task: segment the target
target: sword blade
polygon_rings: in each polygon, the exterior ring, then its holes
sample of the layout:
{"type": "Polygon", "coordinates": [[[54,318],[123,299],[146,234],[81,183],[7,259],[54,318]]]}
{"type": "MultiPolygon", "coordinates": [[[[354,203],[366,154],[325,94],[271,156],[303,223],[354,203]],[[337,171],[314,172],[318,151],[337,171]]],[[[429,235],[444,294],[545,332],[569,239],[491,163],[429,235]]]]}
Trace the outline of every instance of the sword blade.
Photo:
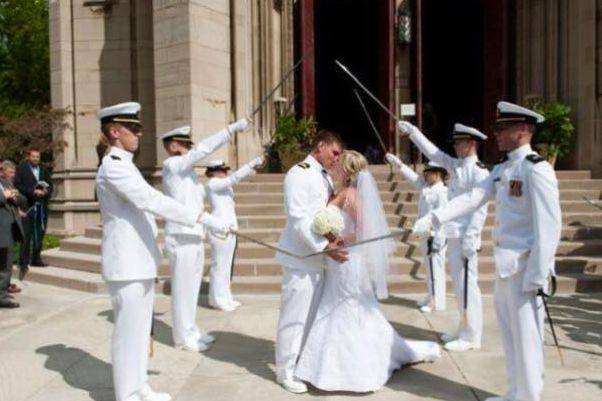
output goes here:
{"type": "Polygon", "coordinates": [[[563,365],[564,367],[564,360],[559,343],[555,330],[553,321],[551,317],[545,295],[541,296],[544,307],[545,312],[548,320],[555,346],[558,352],[562,367],[563,365]]]}
{"type": "Polygon", "coordinates": [[[379,105],[381,109],[387,113],[393,120],[397,121],[399,118],[380,101],[355,75],[349,71],[347,67],[337,60],[335,62],[354,82],[372,99],[379,105]]]}
{"type": "Polygon", "coordinates": [[[288,70],[280,81],[259,103],[252,111],[248,117],[252,119],[253,116],[258,113],[267,102],[284,83],[294,72],[303,61],[312,54],[314,53],[313,47],[310,51],[301,58],[288,70]]]}
{"type": "Polygon", "coordinates": [[[398,237],[405,234],[409,230],[402,230],[397,232],[385,235],[375,237],[345,245],[331,249],[318,252],[306,255],[302,258],[307,258],[324,254],[334,251],[347,249],[361,245],[367,244],[368,243],[380,241],[385,239],[398,237]]]}
{"type": "Polygon", "coordinates": [[[302,259],[305,258],[301,255],[296,254],[291,252],[287,250],[282,249],[254,238],[240,233],[241,232],[234,232],[233,234],[240,238],[242,238],[259,245],[263,246],[267,248],[287,255],[298,259],[302,259]]]}
{"type": "Polygon", "coordinates": [[[601,210],[602,210],[602,206],[601,206],[584,196],[582,198],[586,201],[591,205],[601,210]]]}
{"type": "Polygon", "coordinates": [[[384,142],[380,136],[379,132],[370,116],[370,115],[361,97],[357,91],[356,89],[353,89],[355,95],[371,127],[373,132],[381,146],[385,154],[388,152],[388,151],[384,143],[384,142]]]}

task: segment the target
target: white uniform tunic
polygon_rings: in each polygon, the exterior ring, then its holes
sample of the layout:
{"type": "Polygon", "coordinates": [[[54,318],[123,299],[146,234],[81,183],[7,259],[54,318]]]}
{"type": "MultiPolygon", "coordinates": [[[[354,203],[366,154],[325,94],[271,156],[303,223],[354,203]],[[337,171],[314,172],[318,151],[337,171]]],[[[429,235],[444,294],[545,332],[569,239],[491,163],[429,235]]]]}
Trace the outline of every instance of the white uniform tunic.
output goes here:
{"type": "MultiPolygon", "coordinates": [[[[292,379],[304,337],[313,318],[322,289],[323,281],[323,273],[322,266],[326,263],[323,256],[306,259],[297,259],[278,252],[275,259],[283,266],[283,275],[281,301],[276,344],[276,372],[279,380],[292,379]]],[[[333,190],[332,180],[319,162],[310,155],[301,163],[291,168],[286,175],[284,182],[284,196],[286,216],[286,224],[279,241],[279,247],[297,254],[304,255],[323,250],[328,244],[327,239],[312,232],[311,227],[316,212],[326,206],[333,190]]]]}
{"type": "Polygon", "coordinates": [[[140,393],[148,392],[147,375],[148,355],[154,293],[153,281],[162,256],[156,242],[157,230],[154,215],[191,227],[195,225],[199,215],[196,211],[187,209],[177,202],[158,191],[148,184],[132,161],[133,154],[113,146],[103,159],[96,178],[96,186],[103,226],[101,253],[102,276],[108,283],[114,314],[114,326],[112,344],[112,361],[115,392],[117,401],[123,401],[140,393]]]}
{"type": "MultiPolygon", "coordinates": [[[[166,248],[169,258],[172,292],[173,338],[175,346],[180,346],[188,344],[192,346],[199,340],[202,334],[196,323],[196,315],[198,296],[200,289],[204,265],[204,248],[203,244],[204,228],[201,223],[191,227],[168,221],[165,226],[166,236],[166,248]]],[[[195,164],[204,159],[230,140],[230,133],[225,129],[200,142],[184,155],[170,157],[164,160],[162,172],[163,186],[165,193],[179,202],[187,209],[201,215],[204,208],[205,189],[194,169],[195,164]]]]}
{"type": "Polygon", "coordinates": [[[508,153],[508,158],[496,166],[489,177],[470,192],[454,199],[444,209],[434,212],[434,223],[444,223],[478,208],[485,204],[489,198],[494,197],[496,207],[494,237],[495,244],[494,253],[496,266],[495,301],[496,312],[502,335],[508,380],[508,391],[504,397],[510,400],[539,401],[543,388],[543,306],[536,293],[539,288],[546,289],[548,276],[554,271],[555,253],[560,240],[561,218],[558,185],[553,168],[535,154],[528,144],[508,153]]]}
{"type": "MultiPolygon", "coordinates": [[[[230,235],[225,238],[210,233],[209,239],[212,249],[212,262],[210,274],[209,305],[216,307],[226,307],[234,300],[230,288],[232,265],[236,244],[236,237],[230,235]]],[[[233,186],[254,172],[253,168],[250,163],[243,166],[238,170],[227,177],[223,178],[214,177],[209,180],[207,184],[209,201],[212,209],[212,215],[218,218],[234,228],[238,229],[237,219],[235,209],[234,193],[233,186]]]]}
{"type": "MultiPolygon", "coordinates": [[[[462,325],[462,318],[458,322],[458,338],[480,346],[481,342],[483,317],[481,292],[478,283],[478,257],[476,252],[481,246],[481,234],[487,215],[487,204],[472,213],[457,218],[446,223],[446,232],[448,248],[448,258],[460,316],[464,313],[464,283],[467,278],[467,318],[466,325],[462,325]],[[468,277],[465,277],[466,260],[468,267],[468,277]]],[[[476,155],[461,159],[454,158],[441,151],[420,132],[416,130],[410,134],[410,138],[426,157],[442,166],[450,173],[448,196],[450,200],[469,191],[489,176],[489,172],[478,160],[476,155]]]]}
{"type": "MultiPolygon", "coordinates": [[[[444,226],[436,230],[433,234],[431,255],[428,254],[428,239],[425,239],[422,244],[423,251],[425,255],[423,265],[426,269],[427,279],[428,297],[423,304],[429,304],[434,301],[434,310],[445,310],[446,304],[446,287],[445,264],[446,243],[445,228],[444,226]]],[[[404,164],[400,168],[401,173],[420,193],[418,216],[420,218],[437,209],[446,205],[448,200],[448,190],[442,181],[430,186],[415,172],[411,168],[404,164]]]]}

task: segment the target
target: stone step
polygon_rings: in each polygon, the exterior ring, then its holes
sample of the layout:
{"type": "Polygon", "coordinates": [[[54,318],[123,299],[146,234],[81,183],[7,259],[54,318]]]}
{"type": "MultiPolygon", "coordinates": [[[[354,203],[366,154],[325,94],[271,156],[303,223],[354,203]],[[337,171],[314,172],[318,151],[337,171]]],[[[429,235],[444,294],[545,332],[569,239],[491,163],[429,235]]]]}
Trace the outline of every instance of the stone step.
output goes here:
{"type": "MultiPolygon", "coordinates": [[[[564,225],[562,229],[561,239],[567,241],[573,241],[589,239],[597,239],[602,238],[602,225],[598,226],[564,225]]],[[[257,228],[255,229],[241,229],[241,233],[252,236],[267,242],[277,242],[282,231],[282,228],[257,228]]],[[[90,226],[85,231],[85,237],[90,238],[101,238],[103,229],[99,226],[90,226]]],[[[491,240],[493,231],[493,225],[488,225],[483,228],[482,237],[483,240],[491,240]]],[[[159,240],[163,242],[164,232],[160,228],[159,233],[159,240]]],[[[246,239],[240,239],[241,242],[246,242],[246,239]]]]}
{"type": "MultiPolygon", "coordinates": [[[[284,227],[285,221],[284,215],[265,215],[261,216],[238,216],[238,223],[240,228],[267,228],[284,227]]],[[[602,213],[563,213],[562,218],[564,225],[573,224],[602,224],[602,213]]],[[[386,215],[387,221],[390,227],[410,227],[416,219],[416,214],[407,214],[405,215],[386,215]]],[[[485,224],[490,225],[494,223],[494,216],[490,211],[485,224]]]]}
{"type": "MultiPolygon", "coordinates": [[[[28,275],[27,280],[39,283],[77,290],[95,293],[108,293],[107,285],[98,274],[53,267],[31,269],[28,275]]],[[[235,294],[270,293],[276,294],[281,292],[281,277],[277,276],[265,277],[243,276],[235,276],[232,283],[232,290],[235,294]]],[[[558,293],[591,292],[597,292],[602,291],[602,280],[594,275],[579,273],[563,274],[557,278],[558,293]]],[[[388,288],[391,293],[424,293],[426,288],[426,282],[423,275],[419,276],[407,274],[392,274],[388,280],[388,288]]],[[[482,292],[488,294],[492,294],[495,276],[491,274],[480,274],[479,284],[482,292]]],[[[170,293],[170,285],[169,280],[159,280],[154,289],[159,292],[170,293]]],[[[209,282],[204,276],[200,294],[206,294],[209,282]]],[[[450,280],[447,276],[447,289],[450,293],[454,290],[450,280]]],[[[13,274],[17,274],[16,266],[13,274]]]]}
{"type": "MultiPolygon", "coordinates": [[[[600,255],[602,251],[602,239],[591,239],[593,240],[570,241],[563,241],[560,243],[556,254],[559,256],[593,256],[600,255]]],[[[101,248],[101,239],[80,236],[62,240],[60,250],[64,251],[91,254],[100,254],[101,248]]],[[[237,253],[237,257],[243,259],[270,258],[275,256],[275,252],[269,248],[250,242],[242,241],[238,244],[237,253]]],[[[422,257],[424,253],[419,241],[413,240],[409,242],[398,242],[394,256],[398,257],[422,257]]],[[[480,254],[483,256],[489,256],[493,255],[493,241],[483,241],[480,254]]],[[[205,254],[209,255],[211,248],[206,242],[205,247],[205,254]]],[[[277,242],[270,242],[272,246],[277,246],[277,242]]]]}
{"type": "MultiPolygon", "coordinates": [[[[100,265],[101,259],[100,255],[67,251],[56,248],[44,252],[43,259],[49,265],[66,269],[99,274],[101,270],[100,265]]],[[[239,257],[235,259],[234,276],[272,276],[281,274],[281,266],[272,258],[250,258],[244,259],[239,257]]],[[[558,256],[556,264],[556,270],[558,274],[571,273],[581,273],[598,274],[602,280],[602,258],[582,256],[558,256]]],[[[422,263],[422,257],[396,257],[390,259],[390,274],[406,274],[420,270],[422,263]]],[[[494,273],[494,259],[490,256],[484,256],[480,258],[479,269],[482,274],[494,273]]],[[[166,276],[169,272],[167,259],[164,258],[159,268],[159,275],[166,276]]],[[[211,260],[210,254],[208,254],[205,263],[205,273],[207,276],[211,260]]]]}
{"type": "MultiPolygon", "coordinates": [[[[282,192],[283,187],[281,182],[260,182],[262,183],[244,181],[235,186],[235,192],[246,193],[261,193],[266,192],[271,193],[278,192],[282,192]]],[[[577,189],[595,189],[602,190],[602,179],[587,179],[585,180],[575,179],[563,180],[559,181],[559,186],[560,190],[577,189]]],[[[404,181],[395,182],[381,181],[377,183],[380,191],[405,191],[413,189],[413,185],[408,182],[404,181]]]]}
{"type": "MultiPolygon", "coordinates": [[[[271,203],[266,200],[262,203],[260,202],[249,204],[237,204],[236,211],[239,216],[272,215],[285,215],[285,209],[283,203],[271,203]]],[[[417,214],[420,205],[416,200],[411,202],[396,203],[390,202],[383,202],[385,213],[393,215],[413,214],[417,214]]],[[[571,212],[574,213],[589,213],[597,211],[588,202],[581,200],[573,200],[569,201],[561,201],[561,209],[563,213],[571,212]]],[[[495,204],[491,201],[489,207],[490,212],[495,211],[495,204]]]]}
{"type": "MultiPolygon", "coordinates": [[[[283,192],[273,192],[275,193],[266,192],[258,193],[248,192],[246,193],[235,193],[235,199],[238,206],[246,204],[263,203],[277,203],[282,204],[284,200],[283,192]]],[[[593,201],[602,199],[602,190],[596,189],[585,189],[581,190],[564,190],[560,191],[560,197],[561,201],[581,201],[585,202],[584,197],[593,201]]],[[[383,202],[418,202],[419,197],[419,193],[414,190],[392,192],[388,191],[381,192],[381,198],[383,202]]]]}
{"type": "MultiPolygon", "coordinates": [[[[376,181],[382,181],[394,179],[404,179],[398,174],[392,174],[390,166],[384,165],[374,165],[369,167],[376,181]]],[[[558,180],[577,179],[584,180],[591,179],[591,171],[587,170],[557,170],[556,175],[558,180]]],[[[256,174],[245,180],[251,182],[282,182],[284,179],[285,173],[262,173],[260,174],[256,174]]]]}

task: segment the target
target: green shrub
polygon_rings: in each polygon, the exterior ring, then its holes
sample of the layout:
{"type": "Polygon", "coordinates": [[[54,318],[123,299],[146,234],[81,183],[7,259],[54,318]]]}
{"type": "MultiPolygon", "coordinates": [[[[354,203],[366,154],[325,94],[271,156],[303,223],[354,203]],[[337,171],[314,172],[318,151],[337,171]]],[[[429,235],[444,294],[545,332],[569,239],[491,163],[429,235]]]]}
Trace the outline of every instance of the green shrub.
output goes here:
{"type": "Polygon", "coordinates": [[[572,150],[574,143],[574,139],[575,127],[572,122],[570,117],[571,109],[569,105],[559,102],[536,102],[533,107],[535,111],[541,114],[545,117],[545,121],[539,125],[535,137],[535,142],[544,146],[540,146],[542,155],[546,160],[554,161],[565,156],[572,150]]]}
{"type": "Polygon", "coordinates": [[[298,120],[293,113],[285,113],[279,116],[273,136],[272,143],[269,150],[271,154],[277,153],[281,170],[285,171],[303,159],[306,155],[310,148],[312,140],[316,133],[316,129],[317,125],[313,117],[308,117],[298,120]]]}

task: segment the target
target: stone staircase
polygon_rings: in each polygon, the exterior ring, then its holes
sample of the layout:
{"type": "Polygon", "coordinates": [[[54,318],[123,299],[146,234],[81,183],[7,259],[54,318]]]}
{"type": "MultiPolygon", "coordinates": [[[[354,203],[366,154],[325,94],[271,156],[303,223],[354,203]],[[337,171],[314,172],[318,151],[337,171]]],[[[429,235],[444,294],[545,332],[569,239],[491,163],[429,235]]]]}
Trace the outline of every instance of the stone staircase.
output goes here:
{"type": "MultiPolygon", "coordinates": [[[[563,215],[562,241],[557,252],[557,267],[559,291],[566,292],[600,291],[602,286],[602,212],[582,199],[602,200],[602,180],[591,179],[589,171],[558,171],[563,215]]],[[[28,278],[35,281],[93,292],[102,292],[107,290],[100,276],[100,262],[101,226],[88,228],[83,236],[67,238],[61,241],[60,247],[44,252],[43,258],[51,267],[43,269],[31,268],[28,278]]],[[[235,187],[240,232],[275,245],[285,221],[283,205],[282,174],[258,174],[235,187]]],[[[240,240],[236,256],[233,291],[240,293],[276,293],[280,291],[280,266],[273,260],[274,252],[268,249],[244,240],[240,240]]],[[[418,196],[415,190],[398,175],[391,175],[388,166],[371,166],[380,188],[390,227],[411,227],[416,217],[418,196]]],[[[425,291],[424,271],[421,267],[422,256],[416,238],[403,237],[398,244],[392,263],[389,281],[390,289],[395,292],[417,293],[425,291]]],[[[494,264],[492,256],[492,227],[494,204],[489,204],[489,214],[483,234],[483,247],[480,259],[480,281],[483,292],[492,292],[494,277],[494,264]]],[[[159,276],[168,276],[167,260],[163,260],[159,276]]],[[[159,282],[160,290],[169,291],[168,280],[159,282]]],[[[207,266],[210,262],[210,253],[207,245],[207,266]]]]}

